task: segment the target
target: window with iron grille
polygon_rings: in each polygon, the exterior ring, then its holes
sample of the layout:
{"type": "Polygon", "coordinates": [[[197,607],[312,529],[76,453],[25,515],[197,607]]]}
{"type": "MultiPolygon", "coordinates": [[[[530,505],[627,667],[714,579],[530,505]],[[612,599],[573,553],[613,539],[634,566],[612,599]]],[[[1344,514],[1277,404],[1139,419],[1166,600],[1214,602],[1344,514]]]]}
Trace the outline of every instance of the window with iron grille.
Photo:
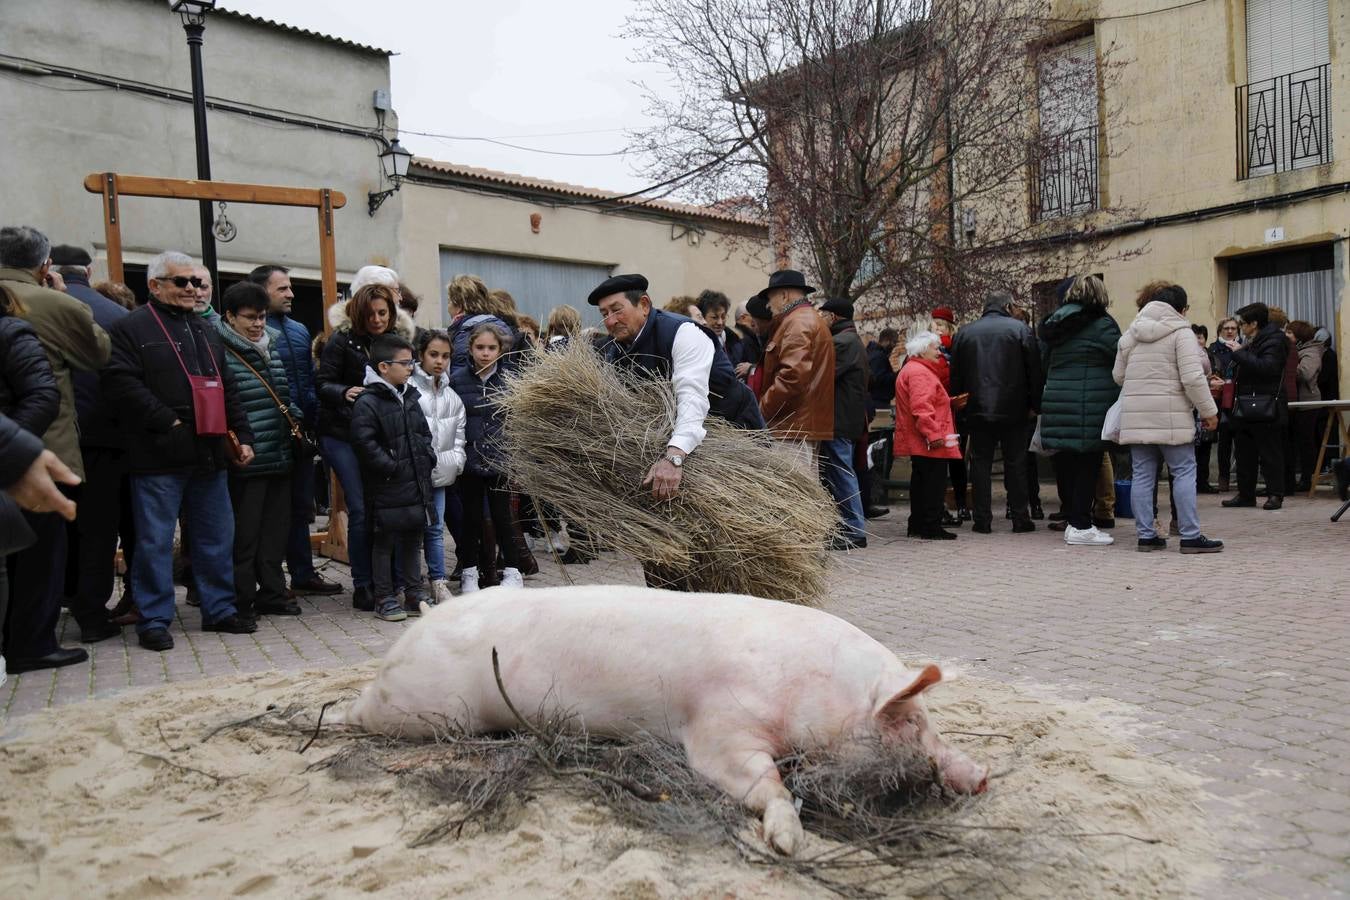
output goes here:
{"type": "Polygon", "coordinates": [[[1332,162],[1331,91],[1329,48],[1328,0],[1249,0],[1246,4],[1247,83],[1236,87],[1237,176],[1240,180],[1332,162]]]}
{"type": "Polygon", "coordinates": [[[1039,129],[1032,164],[1032,217],[1038,220],[1081,214],[1099,206],[1098,79],[1095,38],[1090,35],[1058,46],[1048,51],[1040,62],[1038,91],[1039,129]]]}

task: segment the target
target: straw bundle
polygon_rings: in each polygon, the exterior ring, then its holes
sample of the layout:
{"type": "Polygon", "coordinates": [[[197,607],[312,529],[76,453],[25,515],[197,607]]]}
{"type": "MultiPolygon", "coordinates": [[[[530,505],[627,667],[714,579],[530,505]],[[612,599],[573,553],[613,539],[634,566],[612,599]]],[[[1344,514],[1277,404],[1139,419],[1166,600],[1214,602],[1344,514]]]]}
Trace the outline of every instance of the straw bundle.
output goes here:
{"type": "Polygon", "coordinates": [[[681,579],[689,590],[746,594],[808,604],[825,597],[828,559],[823,545],[838,522],[834,505],[815,476],[796,465],[764,435],[737,429],[711,415],[705,422],[706,439],[684,464],[679,497],[658,503],[641,484],[653,462],[662,456],[675,423],[675,400],[670,382],[637,378],[608,365],[591,347],[578,340],[563,351],[538,354],[507,379],[507,387],[496,398],[505,411],[504,446],[509,477],[522,492],[553,504],[565,519],[578,523],[598,542],[630,554],[659,574],[681,579]]]}

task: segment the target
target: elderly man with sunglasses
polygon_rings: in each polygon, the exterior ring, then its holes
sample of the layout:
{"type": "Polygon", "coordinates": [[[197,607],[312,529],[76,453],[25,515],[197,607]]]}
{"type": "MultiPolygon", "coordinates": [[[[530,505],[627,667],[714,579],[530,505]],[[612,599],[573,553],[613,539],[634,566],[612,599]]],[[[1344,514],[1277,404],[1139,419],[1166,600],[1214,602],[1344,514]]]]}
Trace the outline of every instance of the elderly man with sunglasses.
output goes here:
{"type": "Polygon", "coordinates": [[[173,536],[180,510],[184,513],[204,631],[251,633],[256,623],[237,614],[233,580],[233,519],[226,477],[227,465],[247,466],[252,459],[252,434],[227,365],[218,331],[194,310],[203,283],[190,256],[167,251],[151,259],[146,274],[152,301],[128,314],[112,328],[112,359],[103,373],[103,394],[117,404],[126,436],[138,548],[130,570],[133,592],[143,619],[137,626],[141,646],[159,652],[173,647],[170,631],[176,612],[172,575],[173,536]]]}

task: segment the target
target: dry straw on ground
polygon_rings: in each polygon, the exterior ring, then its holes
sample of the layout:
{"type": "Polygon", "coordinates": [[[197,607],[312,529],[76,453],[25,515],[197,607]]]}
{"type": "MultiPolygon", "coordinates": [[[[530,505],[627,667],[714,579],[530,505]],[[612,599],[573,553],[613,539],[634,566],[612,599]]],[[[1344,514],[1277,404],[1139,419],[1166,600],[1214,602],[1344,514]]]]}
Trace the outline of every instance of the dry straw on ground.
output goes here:
{"type": "Polygon", "coordinates": [[[608,365],[585,342],[575,342],[565,351],[538,354],[507,380],[507,389],[497,396],[505,411],[504,445],[510,478],[524,493],[554,505],[565,519],[580,524],[599,544],[627,553],[692,590],[743,594],[814,604],[825,596],[828,559],[824,546],[837,521],[835,507],[815,476],[796,466],[762,434],[737,429],[711,415],[705,423],[707,437],[685,463],[679,498],[659,503],[642,483],[651,465],[662,456],[675,421],[675,400],[669,381],[637,379],[608,365]]]}

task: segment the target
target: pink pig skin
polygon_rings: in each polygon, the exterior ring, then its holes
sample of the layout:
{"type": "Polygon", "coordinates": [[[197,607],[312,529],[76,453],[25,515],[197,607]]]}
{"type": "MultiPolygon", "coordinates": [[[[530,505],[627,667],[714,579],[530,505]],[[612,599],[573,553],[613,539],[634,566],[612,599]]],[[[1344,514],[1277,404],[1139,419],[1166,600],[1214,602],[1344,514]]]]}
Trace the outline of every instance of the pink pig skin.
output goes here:
{"type": "Polygon", "coordinates": [[[491,650],[498,649],[503,681],[516,707],[528,716],[542,708],[571,710],[577,725],[595,734],[621,737],[644,731],[682,746],[692,767],[762,817],[766,841],[785,854],[793,854],[804,838],[792,797],[782,784],[773,759],[793,749],[847,748],[851,739],[872,735],[920,744],[936,762],[948,787],[962,793],[984,792],[988,770],[944,743],[928,720],[922,692],[942,678],[936,665],[909,671],[892,652],[849,623],[820,610],[748,596],[682,593],[624,586],[581,586],[540,589],[490,589],[429,609],[391,648],[376,678],[337,719],[378,733],[429,737],[448,721],[482,732],[516,729],[517,723],[500,696],[492,671],[491,650]]]}

